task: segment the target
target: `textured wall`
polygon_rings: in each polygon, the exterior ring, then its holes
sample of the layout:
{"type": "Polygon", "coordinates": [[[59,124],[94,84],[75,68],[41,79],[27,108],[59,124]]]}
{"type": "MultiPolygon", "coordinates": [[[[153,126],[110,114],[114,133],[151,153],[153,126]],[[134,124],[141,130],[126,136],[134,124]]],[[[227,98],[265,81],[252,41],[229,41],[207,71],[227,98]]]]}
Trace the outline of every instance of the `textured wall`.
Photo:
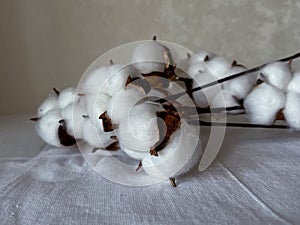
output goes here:
{"type": "Polygon", "coordinates": [[[175,42],[193,50],[209,50],[230,57],[235,58],[249,66],[293,53],[300,50],[300,1],[294,0],[270,0],[258,1],[236,0],[173,0],[151,0],[146,1],[138,0],[81,0],[0,0],[0,74],[1,78],[0,89],[0,114],[27,112],[34,112],[39,103],[46,97],[52,86],[59,88],[75,85],[89,64],[96,58],[108,50],[121,44],[138,40],[149,39],[154,33],[162,40],[175,42]]]}

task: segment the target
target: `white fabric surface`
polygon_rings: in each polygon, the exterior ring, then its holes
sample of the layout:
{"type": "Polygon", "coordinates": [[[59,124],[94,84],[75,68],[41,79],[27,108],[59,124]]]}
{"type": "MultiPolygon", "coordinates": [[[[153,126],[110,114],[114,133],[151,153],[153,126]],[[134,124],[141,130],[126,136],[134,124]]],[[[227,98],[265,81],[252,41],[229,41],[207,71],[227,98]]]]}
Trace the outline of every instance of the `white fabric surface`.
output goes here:
{"type": "MultiPolygon", "coordinates": [[[[27,124],[27,117],[1,117],[0,131],[1,137],[1,152],[5,152],[0,159],[0,224],[130,224],[300,224],[300,145],[299,133],[292,133],[288,131],[253,129],[229,129],[221,151],[214,163],[204,172],[193,171],[188,174],[177,179],[178,187],[174,188],[167,182],[145,187],[131,187],[117,184],[103,178],[91,169],[83,159],[78,149],[60,149],[46,146],[39,155],[32,158],[25,158],[27,151],[31,157],[43,144],[34,134],[33,126],[27,124]],[[23,152],[16,154],[11,151],[18,151],[23,148],[23,152]]],[[[209,132],[205,127],[202,132],[209,132]]]]}
{"type": "Polygon", "coordinates": [[[21,114],[17,115],[0,116],[0,157],[31,157],[36,155],[42,150],[45,145],[41,138],[39,138],[34,128],[36,122],[30,121],[30,118],[37,116],[33,114],[21,114]]]}

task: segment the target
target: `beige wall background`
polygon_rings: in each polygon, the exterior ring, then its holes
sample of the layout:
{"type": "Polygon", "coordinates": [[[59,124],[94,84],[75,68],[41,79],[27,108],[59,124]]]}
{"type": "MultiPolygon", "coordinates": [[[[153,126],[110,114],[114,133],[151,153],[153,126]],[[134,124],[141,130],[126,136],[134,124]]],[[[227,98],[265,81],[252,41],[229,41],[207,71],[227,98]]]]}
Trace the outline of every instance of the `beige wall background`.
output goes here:
{"type": "Polygon", "coordinates": [[[260,1],[238,0],[151,0],[146,1],[138,0],[35,0],[0,0],[0,74],[1,78],[0,87],[0,114],[34,112],[40,103],[48,94],[53,86],[61,89],[69,86],[76,85],[85,70],[92,61],[110,49],[124,43],[151,38],[155,34],[162,40],[174,42],[193,50],[207,50],[236,59],[250,66],[291,54],[300,50],[300,1],[294,0],[268,0],[260,1]]]}

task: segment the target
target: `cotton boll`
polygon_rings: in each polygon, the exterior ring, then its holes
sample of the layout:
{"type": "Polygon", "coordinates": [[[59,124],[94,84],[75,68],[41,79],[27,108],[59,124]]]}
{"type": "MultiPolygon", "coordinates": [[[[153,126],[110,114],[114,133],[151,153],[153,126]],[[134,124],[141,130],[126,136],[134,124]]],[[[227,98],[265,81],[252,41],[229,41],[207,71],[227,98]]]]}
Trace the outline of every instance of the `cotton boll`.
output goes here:
{"type": "Polygon", "coordinates": [[[237,99],[232,96],[231,93],[226,90],[223,90],[220,92],[214,97],[210,106],[212,108],[219,108],[230,107],[239,106],[239,102],[238,104],[237,99]]]}
{"type": "Polygon", "coordinates": [[[58,99],[57,101],[57,96],[51,96],[51,95],[45,99],[39,107],[37,111],[37,116],[40,117],[44,116],[47,112],[53,109],[57,109],[59,108],[58,99]]]}
{"type": "Polygon", "coordinates": [[[208,71],[206,64],[202,62],[197,62],[199,63],[193,64],[189,67],[187,72],[190,77],[194,78],[199,75],[205,73],[207,73],[207,69],[208,71]]]}
{"type": "Polygon", "coordinates": [[[283,111],[285,118],[290,127],[295,130],[299,131],[300,129],[300,93],[292,92],[288,92],[286,98],[286,102],[285,107],[283,111]]]}
{"type": "MultiPolygon", "coordinates": [[[[225,90],[223,90],[214,97],[210,106],[210,108],[227,108],[231,107],[240,106],[240,105],[235,97],[232,96],[231,93],[225,90]]],[[[217,118],[221,118],[226,115],[226,114],[225,110],[224,113],[212,113],[213,117],[217,118]]],[[[238,114],[244,111],[242,110],[233,110],[226,112],[229,114],[238,114]]]]}
{"type": "Polygon", "coordinates": [[[192,55],[190,59],[190,65],[192,65],[203,62],[211,60],[214,56],[215,58],[215,54],[211,53],[212,52],[201,51],[199,52],[198,52],[192,55]]]}
{"type": "Polygon", "coordinates": [[[121,89],[125,87],[127,81],[129,76],[132,78],[137,77],[141,77],[141,76],[138,70],[131,66],[127,66],[119,64],[113,64],[115,65],[111,65],[108,69],[107,75],[106,88],[104,89],[108,90],[108,94],[112,96],[117,92],[121,90],[121,89]]]}
{"type": "Polygon", "coordinates": [[[137,87],[129,84],[128,86],[120,91],[114,95],[108,105],[108,107],[107,111],[109,116],[113,122],[118,124],[122,121],[121,120],[127,117],[129,112],[136,103],[140,100],[146,97],[146,95],[142,88],[137,87]]]}
{"type": "Polygon", "coordinates": [[[111,101],[111,97],[109,95],[100,93],[101,94],[95,95],[89,95],[83,96],[83,104],[85,105],[87,112],[88,115],[92,123],[97,126],[99,125],[99,116],[105,112],[106,110],[107,112],[109,102],[111,101]]]}
{"type": "Polygon", "coordinates": [[[76,92],[76,89],[72,87],[68,88],[67,88],[60,92],[59,96],[58,97],[58,103],[60,107],[60,108],[64,108],[68,105],[72,103],[77,101],[79,98],[79,97],[76,92]]]}
{"type": "Polygon", "coordinates": [[[36,127],[36,129],[38,134],[45,142],[49,144],[57,147],[61,147],[62,145],[60,142],[58,135],[58,129],[60,125],[59,122],[62,118],[60,109],[52,109],[54,110],[50,110],[37,122],[36,127]]]}
{"type": "Polygon", "coordinates": [[[167,146],[163,150],[159,151],[158,156],[147,155],[142,161],[143,168],[146,173],[151,176],[156,178],[163,179],[167,179],[170,177],[174,177],[183,174],[187,172],[192,168],[199,163],[200,158],[201,154],[201,150],[199,142],[199,131],[197,128],[189,126],[185,121],[182,121],[181,126],[171,137],[167,146]]]}
{"type": "Polygon", "coordinates": [[[87,120],[82,116],[87,114],[86,110],[80,102],[75,102],[74,104],[72,103],[63,109],[61,113],[63,118],[66,122],[67,126],[67,129],[68,133],[78,139],[82,139],[83,137],[83,132],[82,127],[83,129],[83,123],[87,120]]]}
{"type": "Polygon", "coordinates": [[[124,146],[128,149],[139,152],[149,152],[151,147],[155,145],[159,140],[159,130],[157,122],[157,117],[156,113],[158,109],[158,107],[148,104],[144,103],[135,106],[130,110],[129,115],[122,120],[121,121],[119,126],[118,135],[120,142],[124,146]]]}
{"type": "Polygon", "coordinates": [[[287,88],[288,92],[295,92],[300,93],[300,71],[299,71],[295,73],[293,77],[289,83],[287,88]]]}
{"type": "Polygon", "coordinates": [[[217,78],[219,79],[225,77],[231,69],[232,65],[233,62],[223,57],[222,57],[216,56],[218,57],[215,57],[211,60],[206,63],[208,68],[209,72],[217,78]]]}
{"type": "MultiPolygon", "coordinates": [[[[231,95],[235,96],[238,99],[244,99],[247,95],[253,88],[256,82],[255,77],[251,75],[246,75],[244,76],[238,77],[229,81],[225,82],[223,85],[224,89],[225,89],[231,93],[231,95]]],[[[228,76],[242,72],[246,70],[246,68],[239,66],[234,66],[229,72],[227,76],[228,76]]]]}
{"type": "Polygon", "coordinates": [[[83,132],[83,140],[90,145],[94,147],[100,148],[104,148],[115,141],[110,138],[114,134],[114,132],[104,132],[103,129],[101,121],[98,123],[101,124],[99,127],[96,127],[89,119],[85,119],[87,120],[83,123],[83,128],[82,126],[83,132]]]}
{"type": "Polygon", "coordinates": [[[247,96],[244,102],[244,106],[247,113],[249,117],[252,122],[265,125],[269,125],[273,124],[276,118],[277,114],[280,109],[284,108],[285,102],[285,95],[282,91],[275,87],[265,83],[262,83],[254,88],[252,92],[247,96]]]}
{"type": "MultiPolygon", "coordinates": [[[[178,83],[171,81],[168,88],[168,91],[170,95],[178,93],[184,91],[186,91],[182,86],[178,85],[178,83]]],[[[184,95],[180,97],[175,100],[182,105],[187,106],[195,106],[195,104],[193,100],[191,99],[189,95],[184,95]]]]}
{"type": "Polygon", "coordinates": [[[176,71],[175,73],[180,76],[181,73],[188,71],[188,70],[190,63],[190,58],[186,57],[187,58],[184,58],[180,60],[177,62],[176,71]]]}
{"type": "Polygon", "coordinates": [[[82,81],[79,83],[78,87],[79,93],[84,94],[92,95],[96,95],[100,93],[98,92],[102,92],[106,93],[108,92],[107,88],[109,87],[105,86],[105,83],[107,79],[107,75],[108,67],[104,66],[106,67],[100,67],[92,71],[84,77],[82,81]]]}
{"type": "MultiPolygon", "coordinates": [[[[197,106],[202,107],[206,107],[210,105],[213,99],[222,89],[220,85],[213,85],[213,86],[194,92],[193,93],[193,97],[195,102],[197,106]]],[[[211,74],[207,73],[202,73],[204,74],[198,74],[200,75],[194,77],[194,81],[193,88],[194,88],[216,81],[216,80],[211,74]]]]}
{"type": "Polygon", "coordinates": [[[138,160],[141,160],[148,155],[149,155],[149,150],[147,151],[136,151],[128,148],[122,144],[122,141],[120,144],[120,147],[122,150],[123,151],[130,157],[138,160]]]}
{"type": "Polygon", "coordinates": [[[273,62],[264,67],[260,72],[260,76],[262,76],[264,81],[284,91],[286,91],[287,86],[290,81],[292,78],[292,74],[288,64],[284,62],[273,62]]]}
{"type": "Polygon", "coordinates": [[[136,47],[133,51],[131,59],[131,63],[143,74],[148,74],[154,71],[159,72],[163,72],[167,65],[172,63],[172,60],[170,56],[169,51],[166,47],[162,45],[158,42],[154,40],[152,41],[148,41],[141,44],[136,47]]]}

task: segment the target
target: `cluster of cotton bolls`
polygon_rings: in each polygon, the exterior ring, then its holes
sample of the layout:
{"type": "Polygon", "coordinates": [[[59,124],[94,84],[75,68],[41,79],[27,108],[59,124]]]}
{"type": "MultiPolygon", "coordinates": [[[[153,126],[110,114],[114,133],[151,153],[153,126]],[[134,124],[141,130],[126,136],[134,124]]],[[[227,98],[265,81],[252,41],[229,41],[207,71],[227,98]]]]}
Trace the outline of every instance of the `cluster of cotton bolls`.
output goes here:
{"type": "Polygon", "coordinates": [[[260,70],[257,80],[257,84],[245,100],[244,105],[246,111],[251,121],[255,123],[267,125],[272,125],[277,120],[285,120],[292,129],[296,130],[300,130],[300,119],[299,115],[300,109],[300,71],[293,73],[291,66],[291,62],[279,62],[270,63],[260,70]]]}
{"type": "Polygon", "coordinates": [[[256,76],[255,70],[248,71],[246,67],[232,60],[207,52],[199,52],[190,56],[185,60],[188,77],[178,76],[183,74],[181,68],[177,69],[170,49],[155,39],[141,43],[133,50],[130,65],[115,64],[112,60],[108,65],[95,68],[86,74],[76,88],[68,88],[60,92],[55,90],[38,108],[36,129],[40,137],[48,143],[57,147],[71,146],[79,142],[84,142],[91,146],[94,150],[123,151],[126,155],[139,161],[137,169],[142,168],[149,176],[163,180],[170,179],[175,187],[174,178],[190,170],[199,162],[201,154],[201,143],[199,139],[199,126],[192,126],[190,115],[199,114],[199,109],[204,109],[204,113],[214,109],[224,109],[227,113],[236,114],[245,112],[253,123],[265,125],[272,125],[276,119],[285,119],[291,128],[300,130],[300,80],[300,71],[293,74],[290,63],[282,61],[278,61],[259,67],[259,77],[256,76]],[[207,85],[220,79],[225,81],[212,85],[207,85]],[[206,85],[204,89],[196,91],[192,89],[206,85]],[[235,76],[231,80],[230,75],[246,73],[242,76],[235,76]],[[177,93],[186,93],[181,96],[177,93]],[[180,97],[171,98],[177,95],[180,97]]]}
{"type": "MultiPolygon", "coordinates": [[[[111,63],[106,66],[99,67],[88,73],[81,81],[76,89],[69,88],[48,97],[42,104],[38,110],[37,133],[48,143],[55,146],[68,146],[73,144],[77,141],[84,141],[96,149],[109,150],[122,150],[129,156],[140,161],[140,165],[147,174],[158,179],[171,179],[174,185],[174,177],[186,172],[199,162],[201,151],[199,143],[199,127],[194,127],[188,124],[173,104],[168,102],[160,104],[146,100],[155,97],[161,98],[178,92],[183,89],[166,75],[174,72],[171,53],[169,49],[154,39],[139,45],[133,50],[132,55],[131,65],[124,65],[111,63]]],[[[186,95],[175,101],[175,105],[193,105],[193,101],[186,95]]]]}
{"type": "Polygon", "coordinates": [[[31,119],[37,121],[36,128],[37,132],[42,139],[46,142],[50,144],[58,147],[67,146],[73,146],[76,142],[74,136],[80,136],[82,132],[75,127],[73,122],[73,112],[77,112],[74,115],[77,115],[78,119],[76,125],[83,122],[83,118],[81,116],[82,113],[84,113],[83,108],[77,103],[79,100],[79,96],[76,95],[75,88],[67,88],[60,92],[55,89],[53,93],[48,96],[43,102],[38,109],[37,113],[37,117],[31,119]],[[76,104],[72,103],[76,102],[76,104]]]}
{"type": "MultiPolygon", "coordinates": [[[[243,100],[252,89],[255,84],[255,76],[241,76],[218,85],[214,85],[199,91],[194,92],[193,95],[196,105],[200,107],[221,108],[225,108],[242,106],[243,100]]],[[[188,66],[187,73],[194,79],[193,88],[204,85],[229,76],[235,74],[245,71],[247,68],[233,60],[229,60],[225,58],[209,52],[199,52],[190,56],[189,54],[187,62],[188,66]]],[[[238,113],[242,110],[234,110],[228,113],[238,113]]]]}

